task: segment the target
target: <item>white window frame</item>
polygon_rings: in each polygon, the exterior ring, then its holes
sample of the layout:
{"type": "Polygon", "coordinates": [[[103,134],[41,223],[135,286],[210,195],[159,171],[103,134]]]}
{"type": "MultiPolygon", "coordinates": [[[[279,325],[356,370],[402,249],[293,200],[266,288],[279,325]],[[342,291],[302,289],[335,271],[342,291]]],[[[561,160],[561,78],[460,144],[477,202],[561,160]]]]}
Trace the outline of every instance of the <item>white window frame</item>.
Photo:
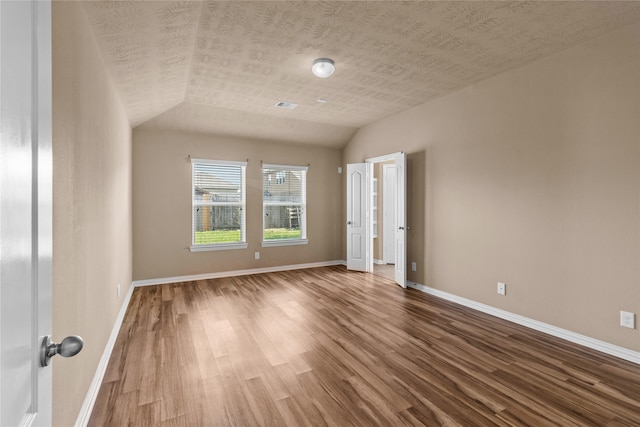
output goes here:
{"type": "Polygon", "coordinates": [[[246,224],[246,170],[247,162],[235,161],[200,159],[191,158],[192,167],[191,176],[191,220],[192,224],[191,233],[191,242],[190,251],[194,252],[223,250],[244,249],[248,247],[246,236],[247,235],[246,224]],[[221,243],[199,244],[195,244],[195,223],[193,211],[196,206],[241,206],[243,213],[241,221],[241,241],[233,243],[221,243]],[[240,202],[194,202],[195,176],[195,164],[227,166],[236,166],[241,167],[241,180],[242,194],[240,202]]]}
{"type": "Polygon", "coordinates": [[[307,180],[308,166],[299,166],[275,164],[262,164],[261,174],[263,183],[262,194],[262,217],[263,221],[262,228],[262,247],[276,247],[281,246],[304,245],[308,244],[307,231],[307,180]],[[268,206],[282,206],[283,202],[275,203],[266,203],[264,197],[265,192],[264,183],[264,169],[275,169],[297,171],[303,171],[302,194],[302,199],[300,203],[292,202],[287,202],[286,205],[300,206],[301,210],[301,217],[299,218],[302,237],[291,239],[264,240],[265,224],[265,208],[268,206]]]}

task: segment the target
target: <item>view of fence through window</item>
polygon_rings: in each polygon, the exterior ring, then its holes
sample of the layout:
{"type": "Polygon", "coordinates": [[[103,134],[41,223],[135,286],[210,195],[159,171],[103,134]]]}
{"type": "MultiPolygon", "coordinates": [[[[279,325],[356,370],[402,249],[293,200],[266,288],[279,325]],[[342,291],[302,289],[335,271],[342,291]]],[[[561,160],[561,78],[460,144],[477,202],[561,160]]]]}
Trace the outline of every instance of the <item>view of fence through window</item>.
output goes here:
{"type": "Polygon", "coordinates": [[[213,162],[209,163],[197,163],[193,161],[193,245],[233,244],[246,242],[245,225],[246,221],[245,194],[245,165],[241,163],[235,164],[228,162],[217,164],[213,162]]]}
{"type": "Polygon", "coordinates": [[[297,240],[306,239],[306,168],[274,165],[263,165],[263,241],[288,240],[297,240]]]}
{"type": "MultiPolygon", "coordinates": [[[[215,246],[246,244],[246,163],[192,159],[193,174],[192,199],[192,227],[193,231],[192,245],[215,246]]],[[[263,242],[306,240],[306,167],[270,165],[263,165],[263,242]]]]}

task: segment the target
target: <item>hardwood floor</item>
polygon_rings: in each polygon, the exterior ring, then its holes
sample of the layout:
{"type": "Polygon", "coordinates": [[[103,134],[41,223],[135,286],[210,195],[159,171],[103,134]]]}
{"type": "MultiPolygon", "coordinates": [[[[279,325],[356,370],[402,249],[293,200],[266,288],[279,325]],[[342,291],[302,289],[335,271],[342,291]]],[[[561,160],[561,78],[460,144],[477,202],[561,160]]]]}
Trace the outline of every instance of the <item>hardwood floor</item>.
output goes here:
{"type": "Polygon", "coordinates": [[[492,426],[640,426],[640,366],[450,303],[414,290],[404,290],[379,276],[346,271],[342,266],[310,269],[137,288],[134,292],[91,418],[89,426],[273,426],[492,426]]]}
{"type": "Polygon", "coordinates": [[[374,264],[374,268],[373,273],[374,274],[378,276],[384,277],[393,281],[394,281],[395,275],[395,265],[391,264],[374,264]]]}

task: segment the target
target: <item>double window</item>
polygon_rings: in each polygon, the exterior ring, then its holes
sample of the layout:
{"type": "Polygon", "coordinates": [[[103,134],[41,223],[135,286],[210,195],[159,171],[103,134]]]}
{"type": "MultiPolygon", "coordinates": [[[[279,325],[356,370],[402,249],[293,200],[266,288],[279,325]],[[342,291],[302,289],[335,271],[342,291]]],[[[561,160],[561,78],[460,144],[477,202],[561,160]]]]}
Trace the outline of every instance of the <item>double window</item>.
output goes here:
{"type": "Polygon", "coordinates": [[[262,246],[276,246],[307,243],[306,210],[306,183],[307,167],[263,164],[262,170],[263,192],[263,241],[262,246]]]}
{"type": "Polygon", "coordinates": [[[192,238],[191,251],[225,249],[246,248],[246,162],[238,162],[192,159],[192,238]]]}
{"type": "MultiPolygon", "coordinates": [[[[246,162],[220,161],[214,160],[192,159],[192,234],[191,251],[227,249],[247,248],[246,211],[246,162]]],[[[263,234],[262,246],[282,246],[308,243],[306,221],[306,185],[307,167],[263,164],[262,169],[263,234]]]]}

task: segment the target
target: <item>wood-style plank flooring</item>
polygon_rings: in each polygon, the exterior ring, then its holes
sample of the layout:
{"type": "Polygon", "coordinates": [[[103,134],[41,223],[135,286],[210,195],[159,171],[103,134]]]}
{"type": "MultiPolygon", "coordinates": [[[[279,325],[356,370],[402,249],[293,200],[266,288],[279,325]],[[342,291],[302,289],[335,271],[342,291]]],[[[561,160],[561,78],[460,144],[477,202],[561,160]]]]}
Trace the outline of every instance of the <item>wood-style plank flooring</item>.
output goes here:
{"type": "Polygon", "coordinates": [[[346,271],[342,266],[311,269],[136,288],[134,292],[91,417],[89,426],[424,426],[640,426],[640,366],[584,348],[436,298],[414,290],[404,290],[383,277],[346,271]]]}

